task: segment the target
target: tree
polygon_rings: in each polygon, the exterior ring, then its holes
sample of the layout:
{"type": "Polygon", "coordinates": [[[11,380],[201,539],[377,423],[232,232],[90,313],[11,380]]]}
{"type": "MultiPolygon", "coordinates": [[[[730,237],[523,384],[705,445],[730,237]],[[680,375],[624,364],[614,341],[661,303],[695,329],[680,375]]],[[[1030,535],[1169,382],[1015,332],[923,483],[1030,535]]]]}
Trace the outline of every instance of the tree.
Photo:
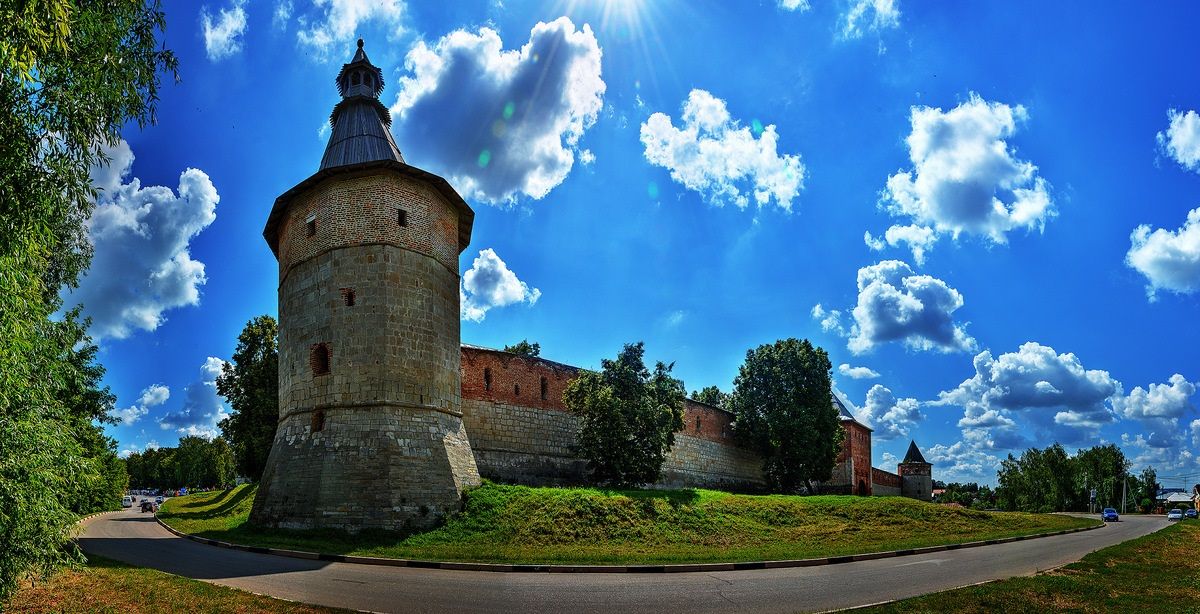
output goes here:
{"type": "Polygon", "coordinates": [[[749,350],[736,378],[729,405],[735,415],[734,432],[740,440],[760,453],[764,459],[764,475],[773,490],[786,493],[795,492],[802,486],[810,493],[815,492],[814,482],[829,481],[844,437],[837,410],[833,407],[830,375],[831,365],[826,352],[807,341],[790,338],[749,350]]]}
{"type": "Polygon", "coordinates": [[[601,372],[585,371],[569,383],[563,395],[564,405],[579,418],[578,455],[587,460],[591,479],[597,483],[622,486],[652,483],[658,480],[664,460],[674,443],[674,433],[683,428],[683,402],[686,392],[683,382],[670,376],[673,366],[658,362],[653,373],[647,370],[643,362],[644,344],[626,344],[615,360],[603,359],[601,372]]]}
{"type": "Polygon", "coordinates": [[[1157,481],[1157,475],[1154,467],[1147,467],[1140,473],[1139,485],[1140,497],[1143,502],[1144,511],[1148,514],[1157,498],[1160,485],[1157,481]]]}
{"type": "Polygon", "coordinates": [[[218,392],[227,399],[232,409],[231,414],[219,423],[223,435],[232,446],[239,474],[257,482],[261,477],[274,439],[279,418],[278,359],[277,341],[278,327],[275,319],[268,315],[261,315],[249,321],[239,336],[232,363],[227,362],[216,382],[218,392]]]}
{"type": "Polygon", "coordinates": [[[718,408],[727,409],[730,395],[721,391],[717,386],[708,386],[698,391],[694,391],[691,398],[698,402],[707,404],[718,408]]]}
{"type": "Polygon", "coordinates": [[[519,342],[511,346],[507,345],[502,350],[506,352],[529,357],[536,357],[540,356],[540,344],[535,342],[531,343],[524,339],[519,342]]]}
{"type": "Polygon", "coordinates": [[[60,289],[75,285],[91,254],[84,225],[95,197],[88,170],[103,157],[97,145],[114,143],[127,122],[143,125],[152,120],[161,70],[175,71],[175,56],[157,46],[156,35],[165,25],[157,0],[44,1],[0,3],[0,321],[0,493],[0,603],[7,599],[24,573],[47,574],[63,564],[80,559],[69,540],[78,513],[71,506],[84,504],[76,485],[91,482],[101,464],[111,470],[111,459],[90,463],[66,396],[78,374],[64,343],[86,324],[50,320],[61,308],[60,289]]]}

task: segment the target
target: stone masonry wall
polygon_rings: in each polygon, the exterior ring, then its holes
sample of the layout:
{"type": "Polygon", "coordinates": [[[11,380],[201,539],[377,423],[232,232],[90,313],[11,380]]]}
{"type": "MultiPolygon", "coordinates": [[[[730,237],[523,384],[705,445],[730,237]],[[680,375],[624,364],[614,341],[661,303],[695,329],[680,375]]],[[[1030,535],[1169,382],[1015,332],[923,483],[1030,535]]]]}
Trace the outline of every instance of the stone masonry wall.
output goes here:
{"type": "MultiPolygon", "coordinates": [[[[579,419],[567,412],[561,393],[578,372],[578,368],[537,358],[529,358],[473,346],[462,346],[462,371],[463,419],[470,437],[481,476],[499,481],[539,485],[579,484],[584,480],[586,463],[573,455],[579,419]]],[[[732,415],[719,409],[689,400],[685,404],[684,429],[676,434],[676,444],[664,463],[661,487],[706,487],[739,490],[761,489],[761,461],[755,454],[732,445],[732,415]]]]}
{"type": "Polygon", "coordinates": [[[431,526],[439,515],[458,508],[462,489],[480,480],[461,417],[459,280],[457,272],[457,211],[422,183],[391,171],[367,176],[334,176],[294,197],[280,227],[279,343],[280,424],[251,518],[257,523],[294,527],[395,528],[431,526]],[[399,224],[397,209],[406,208],[405,224],[399,224]],[[306,222],[315,218],[315,230],[306,222]]]}
{"type": "Polygon", "coordinates": [[[871,472],[872,480],[872,494],[876,496],[901,496],[901,476],[876,468],[872,468],[871,472]]]}

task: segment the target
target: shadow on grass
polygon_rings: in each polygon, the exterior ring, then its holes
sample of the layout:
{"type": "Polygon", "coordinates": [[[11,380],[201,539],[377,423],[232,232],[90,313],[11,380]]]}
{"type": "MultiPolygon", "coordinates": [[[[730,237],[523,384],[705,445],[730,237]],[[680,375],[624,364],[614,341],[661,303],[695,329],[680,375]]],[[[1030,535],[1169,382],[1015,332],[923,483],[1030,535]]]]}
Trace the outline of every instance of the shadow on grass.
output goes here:
{"type": "Polygon", "coordinates": [[[607,496],[625,496],[632,499],[646,501],[657,499],[664,500],[673,507],[695,504],[700,500],[700,494],[693,489],[660,490],[644,489],[630,489],[626,490],[618,489],[597,489],[598,492],[607,496]]]}
{"type": "MultiPolygon", "coordinates": [[[[183,519],[209,519],[226,516],[235,508],[249,497],[253,489],[249,488],[243,488],[235,493],[232,497],[228,495],[233,491],[226,491],[217,501],[224,499],[223,503],[213,508],[199,511],[189,512],[172,511],[161,514],[163,517],[183,519]]],[[[183,507],[196,507],[192,501],[183,507]]],[[[203,503],[200,505],[213,505],[212,501],[203,503]]]]}
{"type": "Polygon", "coordinates": [[[234,489],[226,489],[219,494],[215,499],[208,499],[201,497],[197,497],[193,500],[179,506],[182,508],[191,508],[204,507],[217,504],[230,495],[234,489]]]}

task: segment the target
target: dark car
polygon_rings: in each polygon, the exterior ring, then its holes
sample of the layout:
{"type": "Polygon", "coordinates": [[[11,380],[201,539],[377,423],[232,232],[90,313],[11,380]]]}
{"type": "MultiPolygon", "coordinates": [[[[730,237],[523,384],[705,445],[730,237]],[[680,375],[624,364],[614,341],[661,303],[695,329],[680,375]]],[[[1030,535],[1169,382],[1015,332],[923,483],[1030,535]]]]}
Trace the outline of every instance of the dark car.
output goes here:
{"type": "Polygon", "coordinates": [[[1197,510],[1193,509],[1189,509],[1184,512],[1185,517],[1191,519],[1197,519],[1197,510]]]}
{"type": "Polygon", "coordinates": [[[155,512],[157,507],[154,502],[148,499],[144,499],[141,503],[141,512],[155,512]]]}
{"type": "Polygon", "coordinates": [[[1114,522],[1119,521],[1119,517],[1117,511],[1113,508],[1104,508],[1101,514],[1103,520],[1107,522],[1114,522]]]}

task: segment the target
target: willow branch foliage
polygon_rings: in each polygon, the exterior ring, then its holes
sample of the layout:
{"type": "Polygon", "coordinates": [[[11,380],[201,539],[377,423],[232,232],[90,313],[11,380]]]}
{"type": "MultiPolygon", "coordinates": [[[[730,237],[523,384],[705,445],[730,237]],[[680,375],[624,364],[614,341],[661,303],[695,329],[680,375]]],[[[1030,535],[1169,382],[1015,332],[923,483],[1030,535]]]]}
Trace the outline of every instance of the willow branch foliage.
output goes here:
{"type": "Polygon", "coordinates": [[[0,602],[5,600],[25,573],[45,574],[77,557],[67,542],[78,514],[102,503],[108,495],[85,492],[87,488],[116,488],[118,462],[100,451],[112,452],[112,442],[97,438],[92,420],[101,417],[112,396],[99,389],[93,350],[87,350],[86,325],[73,316],[55,322],[49,317],[60,309],[59,291],[74,285],[89,261],[91,249],[84,226],[96,196],[88,170],[103,160],[98,145],[115,143],[126,123],[145,124],[152,121],[161,72],[175,72],[176,57],[159,46],[155,37],[166,25],[157,1],[0,0],[0,346],[0,531],[0,602]]]}
{"type": "Polygon", "coordinates": [[[562,399],[568,409],[581,418],[578,439],[578,456],[587,460],[591,478],[595,483],[623,486],[653,483],[659,479],[662,464],[674,443],[674,433],[683,428],[683,404],[686,393],[683,382],[671,376],[673,366],[658,362],[653,373],[644,366],[644,343],[626,344],[615,360],[603,359],[600,372],[584,371],[567,386],[562,399]]]}

